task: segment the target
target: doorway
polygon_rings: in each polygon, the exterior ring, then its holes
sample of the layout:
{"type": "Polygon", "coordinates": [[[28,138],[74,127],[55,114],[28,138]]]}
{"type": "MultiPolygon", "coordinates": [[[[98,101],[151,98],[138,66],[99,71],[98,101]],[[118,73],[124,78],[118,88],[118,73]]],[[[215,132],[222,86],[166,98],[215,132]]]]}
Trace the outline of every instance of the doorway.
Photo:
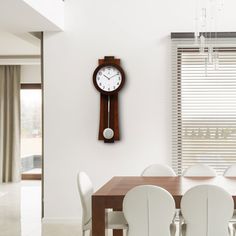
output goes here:
{"type": "Polygon", "coordinates": [[[20,67],[20,98],[16,100],[20,102],[20,152],[16,152],[20,154],[20,162],[21,182],[0,184],[0,227],[1,229],[0,236],[10,236],[14,235],[19,236],[29,235],[40,236],[41,232],[42,204],[42,185],[43,141],[43,122],[42,115],[43,111],[42,80],[43,75],[42,70],[42,33],[34,34],[27,33],[23,34],[16,34],[1,32],[0,43],[0,66],[10,65],[16,65],[20,67]],[[2,53],[4,48],[4,54],[2,53]],[[7,38],[7,40],[2,39],[7,38]]]}
{"type": "Polygon", "coordinates": [[[20,96],[21,110],[21,172],[22,180],[41,180],[42,176],[42,88],[41,83],[32,83],[34,84],[26,83],[22,83],[21,86],[20,96]]]}

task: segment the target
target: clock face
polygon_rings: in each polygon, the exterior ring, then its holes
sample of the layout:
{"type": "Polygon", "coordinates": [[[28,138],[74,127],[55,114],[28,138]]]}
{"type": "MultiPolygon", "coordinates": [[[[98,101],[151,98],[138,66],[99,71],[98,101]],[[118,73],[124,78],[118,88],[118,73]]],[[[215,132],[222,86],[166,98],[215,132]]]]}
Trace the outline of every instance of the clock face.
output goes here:
{"type": "Polygon", "coordinates": [[[117,90],[120,86],[122,82],[122,77],[121,73],[116,67],[112,66],[104,66],[97,72],[96,77],[96,82],[99,88],[104,91],[107,92],[111,92],[117,90]]]}

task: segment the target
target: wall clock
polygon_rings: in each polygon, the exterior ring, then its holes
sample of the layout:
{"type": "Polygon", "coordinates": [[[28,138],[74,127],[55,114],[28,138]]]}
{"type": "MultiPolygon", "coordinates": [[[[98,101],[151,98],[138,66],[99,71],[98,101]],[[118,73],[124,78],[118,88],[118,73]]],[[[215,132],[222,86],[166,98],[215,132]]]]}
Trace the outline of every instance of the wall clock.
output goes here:
{"type": "Polygon", "coordinates": [[[116,140],[120,140],[118,109],[118,93],[124,85],[125,81],[125,74],[123,70],[120,65],[120,59],[116,59],[115,57],[111,56],[105,56],[104,59],[98,59],[98,66],[95,70],[93,74],[93,82],[95,87],[100,93],[100,118],[98,139],[103,140],[107,143],[112,143],[116,140]]]}

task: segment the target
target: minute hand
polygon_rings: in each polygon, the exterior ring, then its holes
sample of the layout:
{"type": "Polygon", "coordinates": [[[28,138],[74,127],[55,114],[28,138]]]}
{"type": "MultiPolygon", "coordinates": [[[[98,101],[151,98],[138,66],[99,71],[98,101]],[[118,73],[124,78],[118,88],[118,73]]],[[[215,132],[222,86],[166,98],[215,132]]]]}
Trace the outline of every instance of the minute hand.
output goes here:
{"type": "Polygon", "coordinates": [[[115,76],[118,75],[120,75],[118,74],[120,73],[116,74],[110,77],[110,79],[115,76]]]}

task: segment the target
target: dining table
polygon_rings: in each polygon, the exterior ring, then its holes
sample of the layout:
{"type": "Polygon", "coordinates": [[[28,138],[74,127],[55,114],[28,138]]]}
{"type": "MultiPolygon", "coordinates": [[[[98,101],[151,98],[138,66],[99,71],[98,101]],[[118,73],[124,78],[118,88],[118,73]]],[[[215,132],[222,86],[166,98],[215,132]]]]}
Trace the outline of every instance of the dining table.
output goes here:
{"type": "MultiPolygon", "coordinates": [[[[105,213],[106,209],[112,209],[115,211],[122,211],[123,200],[127,192],[133,188],[137,186],[144,185],[152,185],[161,187],[168,191],[173,197],[175,201],[176,208],[179,209],[182,196],[184,195],[186,191],[195,186],[204,184],[215,185],[219,186],[223,188],[231,194],[234,201],[234,207],[236,210],[236,177],[225,177],[221,176],[213,177],[185,177],[181,176],[171,177],[161,177],[127,176],[115,176],[110,180],[106,183],[98,190],[92,195],[92,236],[105,236],[105,213]]],[[[123,230],[113,230],[113,236],[123,236],[123,230]]]]}

